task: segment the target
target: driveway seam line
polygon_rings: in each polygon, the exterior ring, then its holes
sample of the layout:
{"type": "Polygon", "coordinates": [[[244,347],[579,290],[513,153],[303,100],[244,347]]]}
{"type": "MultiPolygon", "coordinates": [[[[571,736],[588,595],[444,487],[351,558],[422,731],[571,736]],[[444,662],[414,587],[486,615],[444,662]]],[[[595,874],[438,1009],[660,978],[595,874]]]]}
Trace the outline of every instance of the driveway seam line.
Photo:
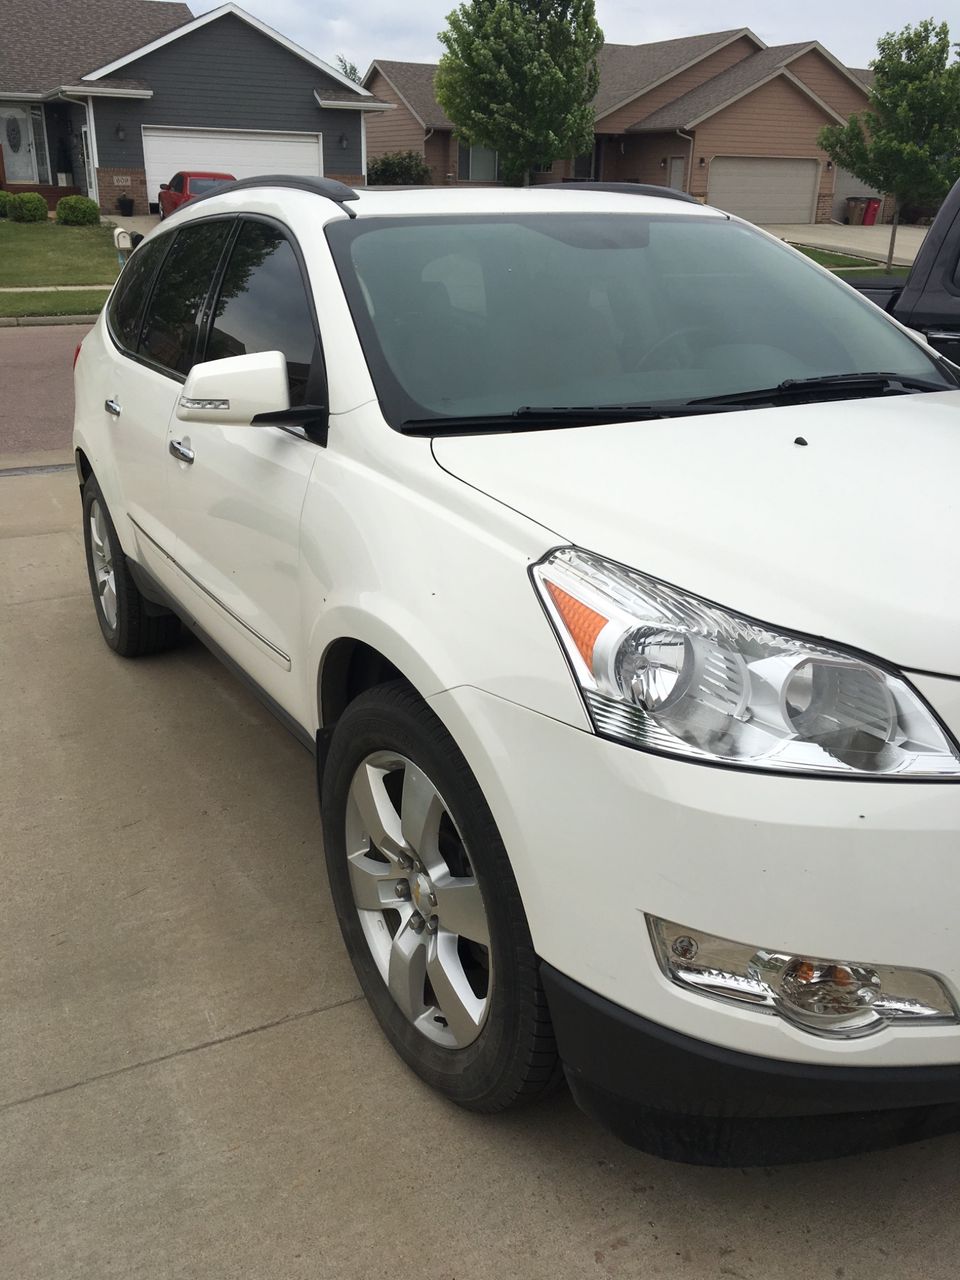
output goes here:
{"type": "Polygon", "coordinates": [[[350,1005],[364,999],[362,993],[334,1003],[295,1013],[215,1039],[179,1049],[168,1053],[100,1073],[72,1083],[0,1104],[0,1113],[25,1105],[52,1097],[147,1067],[163,1063],[248,1037],[252,1035],[350,1005]]]}

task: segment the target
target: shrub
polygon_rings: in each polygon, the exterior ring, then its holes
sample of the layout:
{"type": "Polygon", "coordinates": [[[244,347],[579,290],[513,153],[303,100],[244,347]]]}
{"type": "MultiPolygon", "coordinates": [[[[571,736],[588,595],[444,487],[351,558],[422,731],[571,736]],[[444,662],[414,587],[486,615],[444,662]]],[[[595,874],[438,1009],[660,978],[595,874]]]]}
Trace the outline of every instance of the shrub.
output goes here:
{"type": "Polygon", "coordinates": [[[8,215],[11,220],[18,222],[41,222],[47,219],[48,211],[46,201],[39,193],[29,192],[13,195],[8,204],[8,215]]]}
{"type": "Polygon", "coordinates": [[[11,193],[5,190],[0,190],[0,218],[6,217],[8,213],[8,205],[11,197],[11,193]]]}
{"type": "Polygon", "coordinates": [[[422,185],[431,183],[431,175],[422,156],[414,151],[389,153],[369,162],[368,166],[367,185],[422,185]]]}
{"type": "Polygon", "coordinates": [[[91,225],[98,224],[100,220],[100,214],[99,207],[95,201],[85,196],[79,195],[71,195],[60,198],[56,210],[56,221],[61,224],[68,225],[91,225]]]}

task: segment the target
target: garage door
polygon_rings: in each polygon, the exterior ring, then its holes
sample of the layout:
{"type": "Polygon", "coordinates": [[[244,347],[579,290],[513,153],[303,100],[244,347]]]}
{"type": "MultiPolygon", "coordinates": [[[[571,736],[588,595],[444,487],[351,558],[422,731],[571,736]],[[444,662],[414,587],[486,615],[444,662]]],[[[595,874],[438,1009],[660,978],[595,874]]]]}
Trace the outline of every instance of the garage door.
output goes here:
{"type": "Polygon", "coordinates": [[[259,176],[265,174],[287,174],[303,176],[321,176],[323,171],[322,140],[320,134],[223,130],[179,129],[143,126],[143,139],[148,199],[156,203],[160,183],[169,181],[176,172],[189,169],[231,173],[238,178],[259,176]]]}
{"type": "Polygon", "coordinates": [[[708,203],[756,223],[767,224],[812,222],[815,216],[819,166],[816,160],[767,158],[717,157],[710,163],[708,203]]]}

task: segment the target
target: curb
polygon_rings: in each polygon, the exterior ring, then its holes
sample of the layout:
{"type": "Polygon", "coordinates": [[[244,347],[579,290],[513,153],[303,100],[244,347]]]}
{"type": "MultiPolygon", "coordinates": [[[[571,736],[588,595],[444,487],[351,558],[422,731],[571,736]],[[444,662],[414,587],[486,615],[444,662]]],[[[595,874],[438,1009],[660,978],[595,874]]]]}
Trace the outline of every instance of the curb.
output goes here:
{"type": "Polygon", "coordinates": [[[38,316],[10,317],[0,317],[0,328],[16,327],[79,325],[94,325],[100,316],[89,314],[86,315],[38,316]]]}

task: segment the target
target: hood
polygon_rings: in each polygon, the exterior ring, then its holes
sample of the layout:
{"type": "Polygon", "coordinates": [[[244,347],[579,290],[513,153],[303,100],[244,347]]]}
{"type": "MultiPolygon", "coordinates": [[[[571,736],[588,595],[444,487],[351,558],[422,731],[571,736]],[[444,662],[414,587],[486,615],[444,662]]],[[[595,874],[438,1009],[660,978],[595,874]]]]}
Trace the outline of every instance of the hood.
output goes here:
{"type": "Polygon", "coordinates": [[[547,527],[562,543],[573,543],[770,624],[862,649],[907,669],[960,676],[960,391],[742,411],[692,418],[518,433],[435,438],[434,458],[444,470],[547,527]]]}

